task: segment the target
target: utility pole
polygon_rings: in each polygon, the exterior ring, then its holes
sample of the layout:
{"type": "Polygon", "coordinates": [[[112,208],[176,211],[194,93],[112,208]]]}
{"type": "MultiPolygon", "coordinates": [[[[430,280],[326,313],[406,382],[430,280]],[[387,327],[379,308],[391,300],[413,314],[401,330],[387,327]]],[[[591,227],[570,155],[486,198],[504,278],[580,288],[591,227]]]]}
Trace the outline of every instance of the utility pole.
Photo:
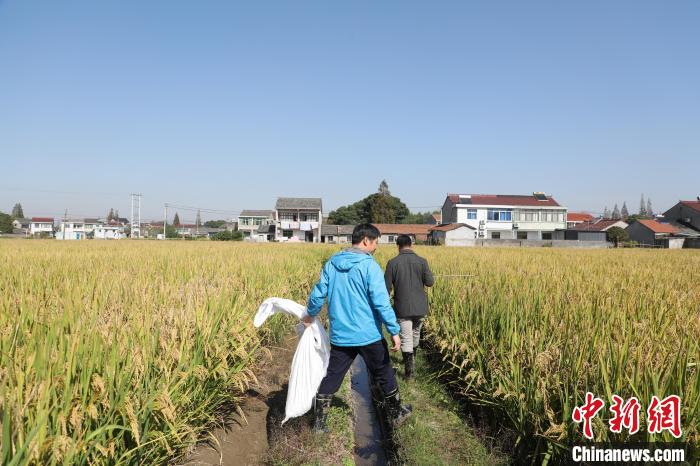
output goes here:
{"type": "Polygon", "coordinates": [[[167,213],[168,205],[169,204],[165,203],[165,215],[164,220],[163,235],[163,239],[164,241],[167,237],[166,235],[167,219],[167,213]]]}

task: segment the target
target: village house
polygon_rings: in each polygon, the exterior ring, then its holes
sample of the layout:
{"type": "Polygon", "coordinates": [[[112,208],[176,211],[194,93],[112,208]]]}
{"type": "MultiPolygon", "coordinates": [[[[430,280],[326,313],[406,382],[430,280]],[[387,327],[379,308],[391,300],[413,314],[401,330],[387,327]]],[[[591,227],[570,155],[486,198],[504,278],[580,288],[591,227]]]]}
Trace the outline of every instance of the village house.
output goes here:
{"type": "Polygon", "coordinates": [[[674,226],[668,223],[663,223],[656,220],[650,220],[640,219],[629,225],[626,230],[628,233],[631,241],[636,241],[639,245],[675,249],[683,248],[685,238],[680,235],[680,231],[674,226]]]}
{"type": "Polygon", "coordinates": [[[13,234],[16,235],[25,235],[25,236],[30,234],[31,223],[32,223],[31,219],[25,218],[18,218],[13,220],[13,234]]]}
{"type": "Polygon", "coordinates": [[[461,223],[454,223],[452,224],[448,224],[432,226],[430,230],[430,240],[431,244],[435,244],[449,246],[465,246],[477,238],[477,231],[475,227],[461,223]]]}
{"type": "Polygon", "coordinates": [[[495,195],[473,194],[448,194],[442,208],[442,223],[460,223],[473,227],[477,232],[477,238],[497,239],[552,240],[554,230],[566,229],[566,207],[561,206],[553,197],[540,192],[536,192],[531,195],[495,195]]]}
{"type": "Polygon", "coordinates": [[[93,231],[94,239],[99,240],[103,240],[122,239],[126,238],[125,227],[121,225],[114,223],[101,223],[96,225],[93,231]]]}
{"type": "Polygon", "coordinates": [[[428,224],[372,224],[379,229],[381,235],[378,242],[380,244],[394,244],[399,235],[406,235],[410,237],[413,243],[420,242],[427,242],[432,225],[428,224]]]}
{"type": "Polygon", "coordinates": [[[574,228],[578,225],[584,223],[592,222],[594,219],[593,215],[587,213],[571,212],[567,212],[567,229],[574,228]]]}
{"type": "Polygon", "coordinates": [[[355,225],[339,225],[321,224],[321,243],[338,244],[352,244],[352,233],[354,229],[355,225]]]}
{"type": "Polygon", "coordinates": [[[279,197],[276,203],[274,212],[275,226],[276,224],[274,240],[281,241],[320,242],[320,228],[322,224],[322,202],[321,198],[295,198],[279,197]]]}
{"type": "Polygon", "coordinates": [[[47,217],[32,217],[30,225],[30,234],[33,236],[43,236],[54,237],[54,219],[47,217]]]}
{"type": "Polygon", "coordinates": [[[666,211],[663,215],[664,220],[677,227],[686,227],[696,232],[700,233],[700,195],[697,201],[680,201],[674,206],[666,211]]]}
{"type": "Polygon", "coordinates": [[[255,239],[254,236],[258,235],[258,231],[260,226],[272,224],[274,223],[274,212],[271,210],[243,210],[238,217],[237,224],[238,230],[242,232],[244,239],[255,239]]]}
{"type": "Polygon", "coordinates": [[[602,242],[607,241],[607,232],[610,228],[617,227],[624,229],[629,225],[625,222],[618,219],[595,219],[594,221],[579,223],[565,230],[559,230],[554,233],[554,240],[561,240],[584,241],[597,241],[602,242]]]}
{"type": "Polygon", "coordinates": [[[428,224],[435,225],[440,225],[442,222],[442,214],[440,213],[434,213],[432,214],[431,214],[427,222],[428,224]]]}

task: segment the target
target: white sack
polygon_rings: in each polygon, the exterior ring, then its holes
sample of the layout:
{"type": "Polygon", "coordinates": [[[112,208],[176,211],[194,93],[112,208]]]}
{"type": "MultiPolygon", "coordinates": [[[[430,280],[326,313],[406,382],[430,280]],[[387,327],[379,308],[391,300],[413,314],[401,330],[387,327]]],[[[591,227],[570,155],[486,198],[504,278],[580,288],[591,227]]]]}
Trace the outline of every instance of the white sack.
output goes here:
{"type": "MultiPolygon", "coordinates": [[[[293,359],[290,373],[285,411],[285,417],[282,424],[291,418],[301,416],[311,409],[314,397],[322,380],[326,373],[330,354],[330,344],[328,336],[324,328],[316,318],[306,330],[302,321],[296,327],[297,333],[300,337],[293,359]]],[[[278,312],[283,312],[293,316],[300,320],[307,315],[305,307],[289,299],[277,298],[268,298],[260,306],[254,318],[254,327],[260,327],[268,317],[278,312]]]]}

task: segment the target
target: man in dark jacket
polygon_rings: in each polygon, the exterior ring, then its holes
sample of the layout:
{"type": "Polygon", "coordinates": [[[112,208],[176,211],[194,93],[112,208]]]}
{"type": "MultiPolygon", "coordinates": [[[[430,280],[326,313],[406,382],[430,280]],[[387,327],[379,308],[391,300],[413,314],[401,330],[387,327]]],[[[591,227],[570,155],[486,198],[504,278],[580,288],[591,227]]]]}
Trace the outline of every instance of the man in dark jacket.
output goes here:
{"type": "Polygon", "coordinates": [[[412,248],[411,238],[406,235],[400,235],[397,239],[399,254],[388,262],[385,272],[385,283],[388,292],[394,291],[394,307],[401,329],[400,336],[406,379],[412,379],[415,367],[414,352],[420,342],[420,333],[423,321],[428,312],[428,302],[424,286],[431,287],[434,283],[434,278],[428,264],[427,260],[415,254],[412,248]]]}

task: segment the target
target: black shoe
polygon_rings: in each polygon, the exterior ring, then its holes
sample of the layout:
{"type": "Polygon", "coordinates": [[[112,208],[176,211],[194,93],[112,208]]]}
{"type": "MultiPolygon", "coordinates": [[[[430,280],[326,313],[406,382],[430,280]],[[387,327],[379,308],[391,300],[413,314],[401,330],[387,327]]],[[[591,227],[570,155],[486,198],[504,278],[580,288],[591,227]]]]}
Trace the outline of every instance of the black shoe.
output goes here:
{"type": "Polygon", "coordinates": [[[398,388],[385,396],[386,407],[390,422],[393,424],[394,428],[399,427],[412,413],[412,405],[401,405],[401,402],[398,388]]]}
{"type": "Polygon", "coordinates": [[[314,400],[314,422],[313,431],[316,433],[328,433],[329,431],[326,422],[327,422],[328,412],[330,408],[333,395],[331,394],[317,394],[314,400]]]}
{"type": "Polygon", "coordinates": [[[410,352],[403,352],[404,370],[405,370],[404,375],[406,380],[410,380],[413,379],[413,375],[415,370],[415,364],[414,353],[410,352]]]}

